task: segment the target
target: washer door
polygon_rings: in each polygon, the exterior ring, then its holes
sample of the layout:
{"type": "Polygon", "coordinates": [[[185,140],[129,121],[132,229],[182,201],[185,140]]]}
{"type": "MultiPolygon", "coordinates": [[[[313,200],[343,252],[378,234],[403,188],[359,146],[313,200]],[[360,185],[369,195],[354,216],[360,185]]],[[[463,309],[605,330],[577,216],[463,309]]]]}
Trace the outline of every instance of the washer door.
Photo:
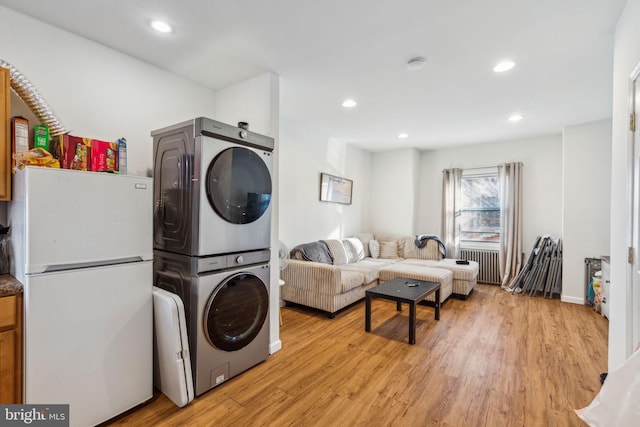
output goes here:
{"type": "Polygon", "coordinates": [[[246,273],[240,273],[228,278],[218,286],[208,301],[204,315],[204,331],[209,342],[215,347],[225,351],[236,351],[248,345],[259,333],[267,317],[269,301],[265,283],[255,275],[246,273]]]}
{"type": "Polygon", "coordinates": [[[235,224],[247,224],[255,221],[263,215],[269,206],[272,190],[272,184],[269,171],[263,160],[252,150],[240,147],[233,147],[220,152],[209,165],[206,176],[206,191],[209,202],[218,215],[228,222],[235,224]]]}

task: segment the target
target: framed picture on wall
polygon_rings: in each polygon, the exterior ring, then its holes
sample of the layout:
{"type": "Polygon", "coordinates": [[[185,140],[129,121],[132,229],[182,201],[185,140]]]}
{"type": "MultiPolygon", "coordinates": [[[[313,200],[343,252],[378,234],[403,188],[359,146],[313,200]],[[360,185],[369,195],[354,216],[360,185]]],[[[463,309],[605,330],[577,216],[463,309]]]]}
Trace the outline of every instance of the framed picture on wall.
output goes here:
{"type": "Polygon", "coordinates": [[[345,178],[339,177],[325,173],[321,173],[320,188],[320,201],[344,204],[352,204],[352,195],[353,181],[345,178]]]}

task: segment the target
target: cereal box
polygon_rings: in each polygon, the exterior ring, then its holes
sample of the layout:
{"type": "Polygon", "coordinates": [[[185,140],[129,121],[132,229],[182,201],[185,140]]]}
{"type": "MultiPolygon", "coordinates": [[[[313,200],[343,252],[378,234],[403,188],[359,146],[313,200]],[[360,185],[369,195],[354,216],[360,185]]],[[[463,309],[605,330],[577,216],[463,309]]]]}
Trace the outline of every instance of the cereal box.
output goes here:
{"type": "Polygon", "coordinates": [[[34,148],[41,148],[47,151],[51,150],[50,149],[49,136],[49,128],[46,126],[34,125],[34,148]]]}
{"type": "Polygon", "coordinates": [[[118,169],[119,173],[126,175],[127,173],[127,145],[126,140],[124,137],[117,140],[118,148],[118,169]]]}

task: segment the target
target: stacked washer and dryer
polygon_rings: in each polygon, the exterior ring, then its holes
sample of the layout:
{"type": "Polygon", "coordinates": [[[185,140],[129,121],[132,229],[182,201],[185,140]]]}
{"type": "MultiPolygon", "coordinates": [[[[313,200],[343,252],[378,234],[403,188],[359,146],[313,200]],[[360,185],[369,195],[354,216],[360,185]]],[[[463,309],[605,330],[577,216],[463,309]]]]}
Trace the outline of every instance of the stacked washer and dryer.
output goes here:
{"type": "Polygon", "coordinates": [[[178,295],[184,303],[195,395],[199,395],[265,360],[269,353],[269,307],[272,171],[274,139],[247,130],[201,117],[152,132],[154,164],[154,285],[178,295]]]}

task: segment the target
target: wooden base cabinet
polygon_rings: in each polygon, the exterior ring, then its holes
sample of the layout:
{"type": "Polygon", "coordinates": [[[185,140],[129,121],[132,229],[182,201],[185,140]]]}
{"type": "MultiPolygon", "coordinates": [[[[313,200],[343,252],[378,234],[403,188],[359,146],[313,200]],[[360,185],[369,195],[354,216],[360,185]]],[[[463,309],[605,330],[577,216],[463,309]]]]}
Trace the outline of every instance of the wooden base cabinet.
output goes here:
{"type": "Polygon", "coordinates": [[[22,399],[22,294],[0,297],[0,404],[10,404],[21,403],[22,399]]]}

